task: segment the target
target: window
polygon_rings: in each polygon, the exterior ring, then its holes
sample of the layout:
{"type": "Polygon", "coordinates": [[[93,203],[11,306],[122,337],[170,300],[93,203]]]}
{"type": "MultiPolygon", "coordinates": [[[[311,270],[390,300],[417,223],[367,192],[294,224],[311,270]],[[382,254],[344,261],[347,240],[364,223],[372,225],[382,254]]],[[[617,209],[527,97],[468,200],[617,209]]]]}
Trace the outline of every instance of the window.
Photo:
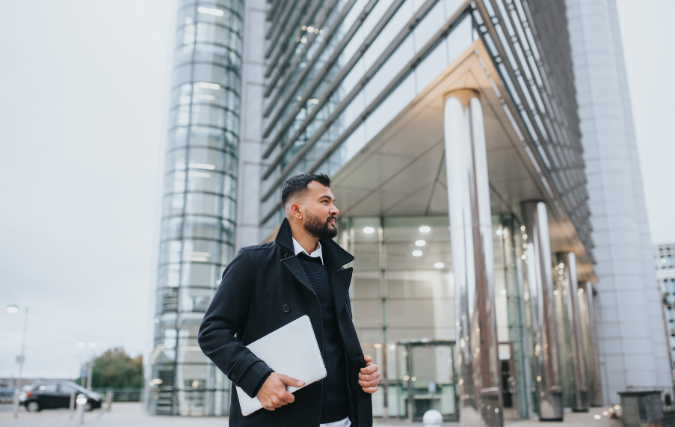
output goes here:
{"type": "Polygon", "coordinates": [[[57,390],[57,384],[47,384],[39,386],[39,393],[55,393],[57,390]]]}
{"type": "Polygon", "coordinates": [[[61,394],[70,395],[73,393],[77,393],[77,390],[73,387],[66,385],[62,385],[64,384],[60,385],[59,386],[59,393],[61,394]]]}

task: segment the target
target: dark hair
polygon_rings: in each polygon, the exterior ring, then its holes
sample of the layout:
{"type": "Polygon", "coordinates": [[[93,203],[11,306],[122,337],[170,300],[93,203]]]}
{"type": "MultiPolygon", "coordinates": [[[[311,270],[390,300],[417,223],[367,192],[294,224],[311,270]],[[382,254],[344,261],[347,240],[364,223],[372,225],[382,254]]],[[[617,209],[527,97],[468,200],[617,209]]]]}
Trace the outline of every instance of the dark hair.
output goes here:
{"type": "Polygon", "coordinates": [[[306,192],[308,184],[313,181],[317,181],[318,182],[326,187],[330,187],[330,178],[325,174],[300,174],[289,178],[285,182],[282,188],[282,206],[285,206],[286,204],[293,195],[300,195],[306,192]]]}

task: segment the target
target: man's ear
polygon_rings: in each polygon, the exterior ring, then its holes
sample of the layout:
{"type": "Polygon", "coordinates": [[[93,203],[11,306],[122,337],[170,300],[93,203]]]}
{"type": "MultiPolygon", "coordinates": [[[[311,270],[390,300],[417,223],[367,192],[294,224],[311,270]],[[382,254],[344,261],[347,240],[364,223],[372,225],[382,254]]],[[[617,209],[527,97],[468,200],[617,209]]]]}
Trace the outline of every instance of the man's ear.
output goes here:
{"type": "Polygon", "coordinates": [[[301,205],[297,203],[291,203],[289,207],[289,211],[291,216],[292,216],[299,220],[302,220],[304,215],[304,211],[301,205]]]}

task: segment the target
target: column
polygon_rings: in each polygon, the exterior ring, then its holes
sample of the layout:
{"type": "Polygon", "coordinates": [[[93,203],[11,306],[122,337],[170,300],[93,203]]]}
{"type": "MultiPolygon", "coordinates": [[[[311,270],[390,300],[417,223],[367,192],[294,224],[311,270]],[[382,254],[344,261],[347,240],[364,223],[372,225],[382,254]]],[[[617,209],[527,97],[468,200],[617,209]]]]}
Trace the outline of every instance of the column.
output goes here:
{"type": "Polygon", "coordinates": [[[460,425],[464,427],[503,426],[503,410],[500,373],[497,350],[494,292],[494,264],[486,151],[482,109],[478,94],[471,90],[460,90],[448,94],[445,101],[444,120],[445,144],[453,272],[455,284],[458,365],[460,402],[460,425]]]}
{"type": "Polygon", "coordinates": [[[534,347],[533,352],[535,359],[533,376],[536,381],[538,393],[538,412],[541,421],[563,420],[562,388],[560,379],[559,360],[554,308],[552,266],[548,227],[547,208],[543,202],[532,201],[523,203],[522,212],[528,238],[527,243],[528,280],[534,347]]]}
{"type": "Polygon", "coordinates": [[[528,383],[526,367],[527,353],[525,336],[526,328],[523,314],[523,287],[522,272],[519,263],[522,261],[516,248],[523,247],[517,236],[514,214],[500,214],[500,222],[502,226],[500,237],[505,267],[505,282],[509,335],[509,339],[512,343],[513,357],[516,366],[513,374],[516,384],[516,389],[514,406],[518,411],[519,416],[524,419],[528,418],[528,383]]]}
{"type": "Polygon", "coordinates": [[[593,304],[593,288],[591,282],[586,282],[579,291],[579,302],[582,321],[582,330],[584,334],[587,367],[588,372],[587,379],[587,385],[589,393],[588,399],[592,407],[601,407],[604,405],[600,379],[601,375],[600,370],[598,346],[597,337],[595,331],[596,326],[594,309],[593,304]]]}
{"type": "Polygon", "coordinates": [[[567,319],[568,323],[567,327],[571,335],[571,347],[575,385],[574,393],[575,397],[572,408],[576,412],[588,412],[588,390],[586,380],[586,368],[584,347],[578,298],[578,286],[576,272],[576,260],[573,252],[559,254],[567,284],[566,292],[563,295],[567,311],[567,319]]]}

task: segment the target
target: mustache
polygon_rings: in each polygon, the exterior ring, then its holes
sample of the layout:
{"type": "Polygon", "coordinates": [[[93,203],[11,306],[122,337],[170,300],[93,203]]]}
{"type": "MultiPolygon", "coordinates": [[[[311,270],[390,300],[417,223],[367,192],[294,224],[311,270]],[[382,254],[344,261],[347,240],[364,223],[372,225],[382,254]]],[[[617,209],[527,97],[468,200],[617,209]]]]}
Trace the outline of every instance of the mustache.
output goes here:
{"type": "Polygon", "coordinates": [[[326,221],[327,224],[331,219],[332,219],[336,221],[337,221],[336,216],[329,216],[326,221]]]}

